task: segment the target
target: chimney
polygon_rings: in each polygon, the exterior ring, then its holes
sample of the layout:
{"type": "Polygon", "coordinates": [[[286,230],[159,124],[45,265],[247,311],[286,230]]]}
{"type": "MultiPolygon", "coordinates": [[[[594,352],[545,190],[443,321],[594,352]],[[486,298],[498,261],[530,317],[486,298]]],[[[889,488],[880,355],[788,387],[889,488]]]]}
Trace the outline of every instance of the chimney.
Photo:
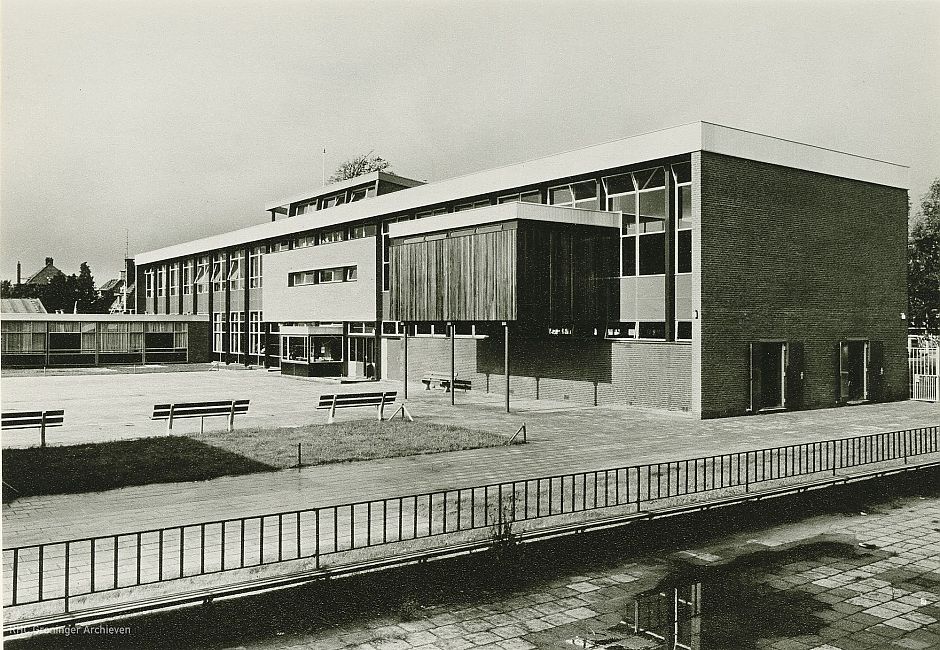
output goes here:
{"type": "Polygon", "coordinates": [[[16,279],[16,284],[19,285],[21,284],[21,264],[18,260],[17,264],[16,279]]]}
{"type": "Polygon", "coordinates": [[[53,258],[51,257],[46,257],[45,260],[45,266],[47,266],[48,267],[53,265],[53,258]]]}

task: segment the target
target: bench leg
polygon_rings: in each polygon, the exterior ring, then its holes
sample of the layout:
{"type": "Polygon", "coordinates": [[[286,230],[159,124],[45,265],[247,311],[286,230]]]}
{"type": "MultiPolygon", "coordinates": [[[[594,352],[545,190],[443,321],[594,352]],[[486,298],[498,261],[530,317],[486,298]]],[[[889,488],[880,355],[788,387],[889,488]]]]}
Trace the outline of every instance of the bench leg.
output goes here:
{"type": "Polygon", "coordinates": [[[335,415],[336,409],[336,396],[335,394],[332,403],[328,416],[327,424],[333,423],[335,415]]]}
{"type": "Polygon", "coordinates": [[[41,448],[46,448],[46,414],[47,413],[43,412],[41,422],[41,448]]]}
{"type": "Polygon", "coordinates": [[[174,405],[171,404],[170,409],[168,420],[167,429],[167,431],[171,431],[172,429],[174,413],[174,405]]]}
{"type": "Polygon", "coordinates": [[[232,401],[231,408],[228,420],[228,431],[230,432],[234,429],[235,407],[235,401],[232,401]]]}

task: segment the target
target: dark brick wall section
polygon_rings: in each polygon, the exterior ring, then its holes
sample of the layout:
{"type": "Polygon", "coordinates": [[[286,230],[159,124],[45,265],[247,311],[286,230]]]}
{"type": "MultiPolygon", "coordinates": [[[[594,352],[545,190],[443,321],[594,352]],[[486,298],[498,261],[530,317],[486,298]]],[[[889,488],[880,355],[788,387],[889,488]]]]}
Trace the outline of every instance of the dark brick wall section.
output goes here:
{"type": "MultiPolygon", "coordinates": [[[[593,405],[596,388],[598,405],[629,405],[665,409],[689,410],[691,385],[691,346],[687,344],[644,342],[616,343],[598,341],[514,338],[510,337],[510,394],[516,397],[566,400],[593,405]]],[[[505,390],[502,339],[478,340],[457,338],[455,347],[456,369],[460,377],[472,379],[473,389],[501,393],[505,390]]],[[[409,380],[415,381],[428,372],[450,372],[450,339],[417,337],[408,340],[409,380]]],[[[401,339],[390,339],[388,355],[390,378],[401,379],[403,375],[401,339]]]]}
{"type": "Polygon", "coordinates": [[[189,362],[196,363],[208,362],[212,360],[211,350],[208,348],[211,340],[209,335],[211,323],[202,321],[188,323],[189,362]]]}
{"type": "Polygon", "coordinates": [[[836,351],[840,339],[856,337],[884,342],[883,399],[904,399],[907,391],[906,324],[899,315],[906,310],[906,252],[907,194],[904,190],[721,155],[702,152],[702,218],[702,416],[707,417],[743,414],[749,406],[749,371],[748,342],[761,338],[776,338],[803,342],[805,358],[804,409],[835,406],[838,369],[836,351]]]}

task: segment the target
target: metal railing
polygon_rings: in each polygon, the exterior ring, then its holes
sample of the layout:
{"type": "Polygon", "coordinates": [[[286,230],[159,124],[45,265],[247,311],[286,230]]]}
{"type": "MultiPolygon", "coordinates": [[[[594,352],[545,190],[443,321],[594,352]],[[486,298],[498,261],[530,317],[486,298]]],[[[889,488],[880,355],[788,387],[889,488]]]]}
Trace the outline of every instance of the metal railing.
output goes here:
{"type": "Polygon", "coordinates": [[[757,484],[871,464],[899,460],[940,452],[940,426],[929,427],[671,461],[543,477],[328,506],[3,549],[5,607],[59,600],[68,613],[71,599],[91,594],[295,560],[311,560],[319,569],[321,558],[348,551],[487,528],[509,521],[519,522],[622,506],[638,512],[645,503],[732,488],[750,489],[757,484]]]}

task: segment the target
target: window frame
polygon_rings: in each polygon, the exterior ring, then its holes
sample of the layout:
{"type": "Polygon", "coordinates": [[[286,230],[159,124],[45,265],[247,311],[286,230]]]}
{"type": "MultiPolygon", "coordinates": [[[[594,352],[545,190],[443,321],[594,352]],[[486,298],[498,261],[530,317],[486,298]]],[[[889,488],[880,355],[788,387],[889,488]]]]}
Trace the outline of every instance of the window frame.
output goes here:
{"type": "MultiPolygon", "coordinates": [[[[670,172],[672,175],[674,187],[675,223],[676,236],[675,237],[675,248],[674,252],[675,258],[675,275],[689,275],[693,272],[692,267],[692,244],[694,241],[693,226],[680,226],[680,212],[682,204],[681,197],[682,189],[688,188],[690,209],[691,213],[692,198],[691,162],[685,163],[677,163],[670,166],[670,172]],[[689,265],[689,271],[680,271],[680,233],[689,232],[692,239],[690,242],[689,265]],[[690,178],[688,181],[679,182],[676,167],[687,164],[689,166],[690,178]]],[[[690,214],[688,219],[691,221],[692,215],[690,214]]]]}
{"type": "Polygon", "coordinates": [[[181,270],[182,292],[183,295],[191,295],[192,291],[193,279],[194,261],[191,257],[183,262],[181,270]]]}

